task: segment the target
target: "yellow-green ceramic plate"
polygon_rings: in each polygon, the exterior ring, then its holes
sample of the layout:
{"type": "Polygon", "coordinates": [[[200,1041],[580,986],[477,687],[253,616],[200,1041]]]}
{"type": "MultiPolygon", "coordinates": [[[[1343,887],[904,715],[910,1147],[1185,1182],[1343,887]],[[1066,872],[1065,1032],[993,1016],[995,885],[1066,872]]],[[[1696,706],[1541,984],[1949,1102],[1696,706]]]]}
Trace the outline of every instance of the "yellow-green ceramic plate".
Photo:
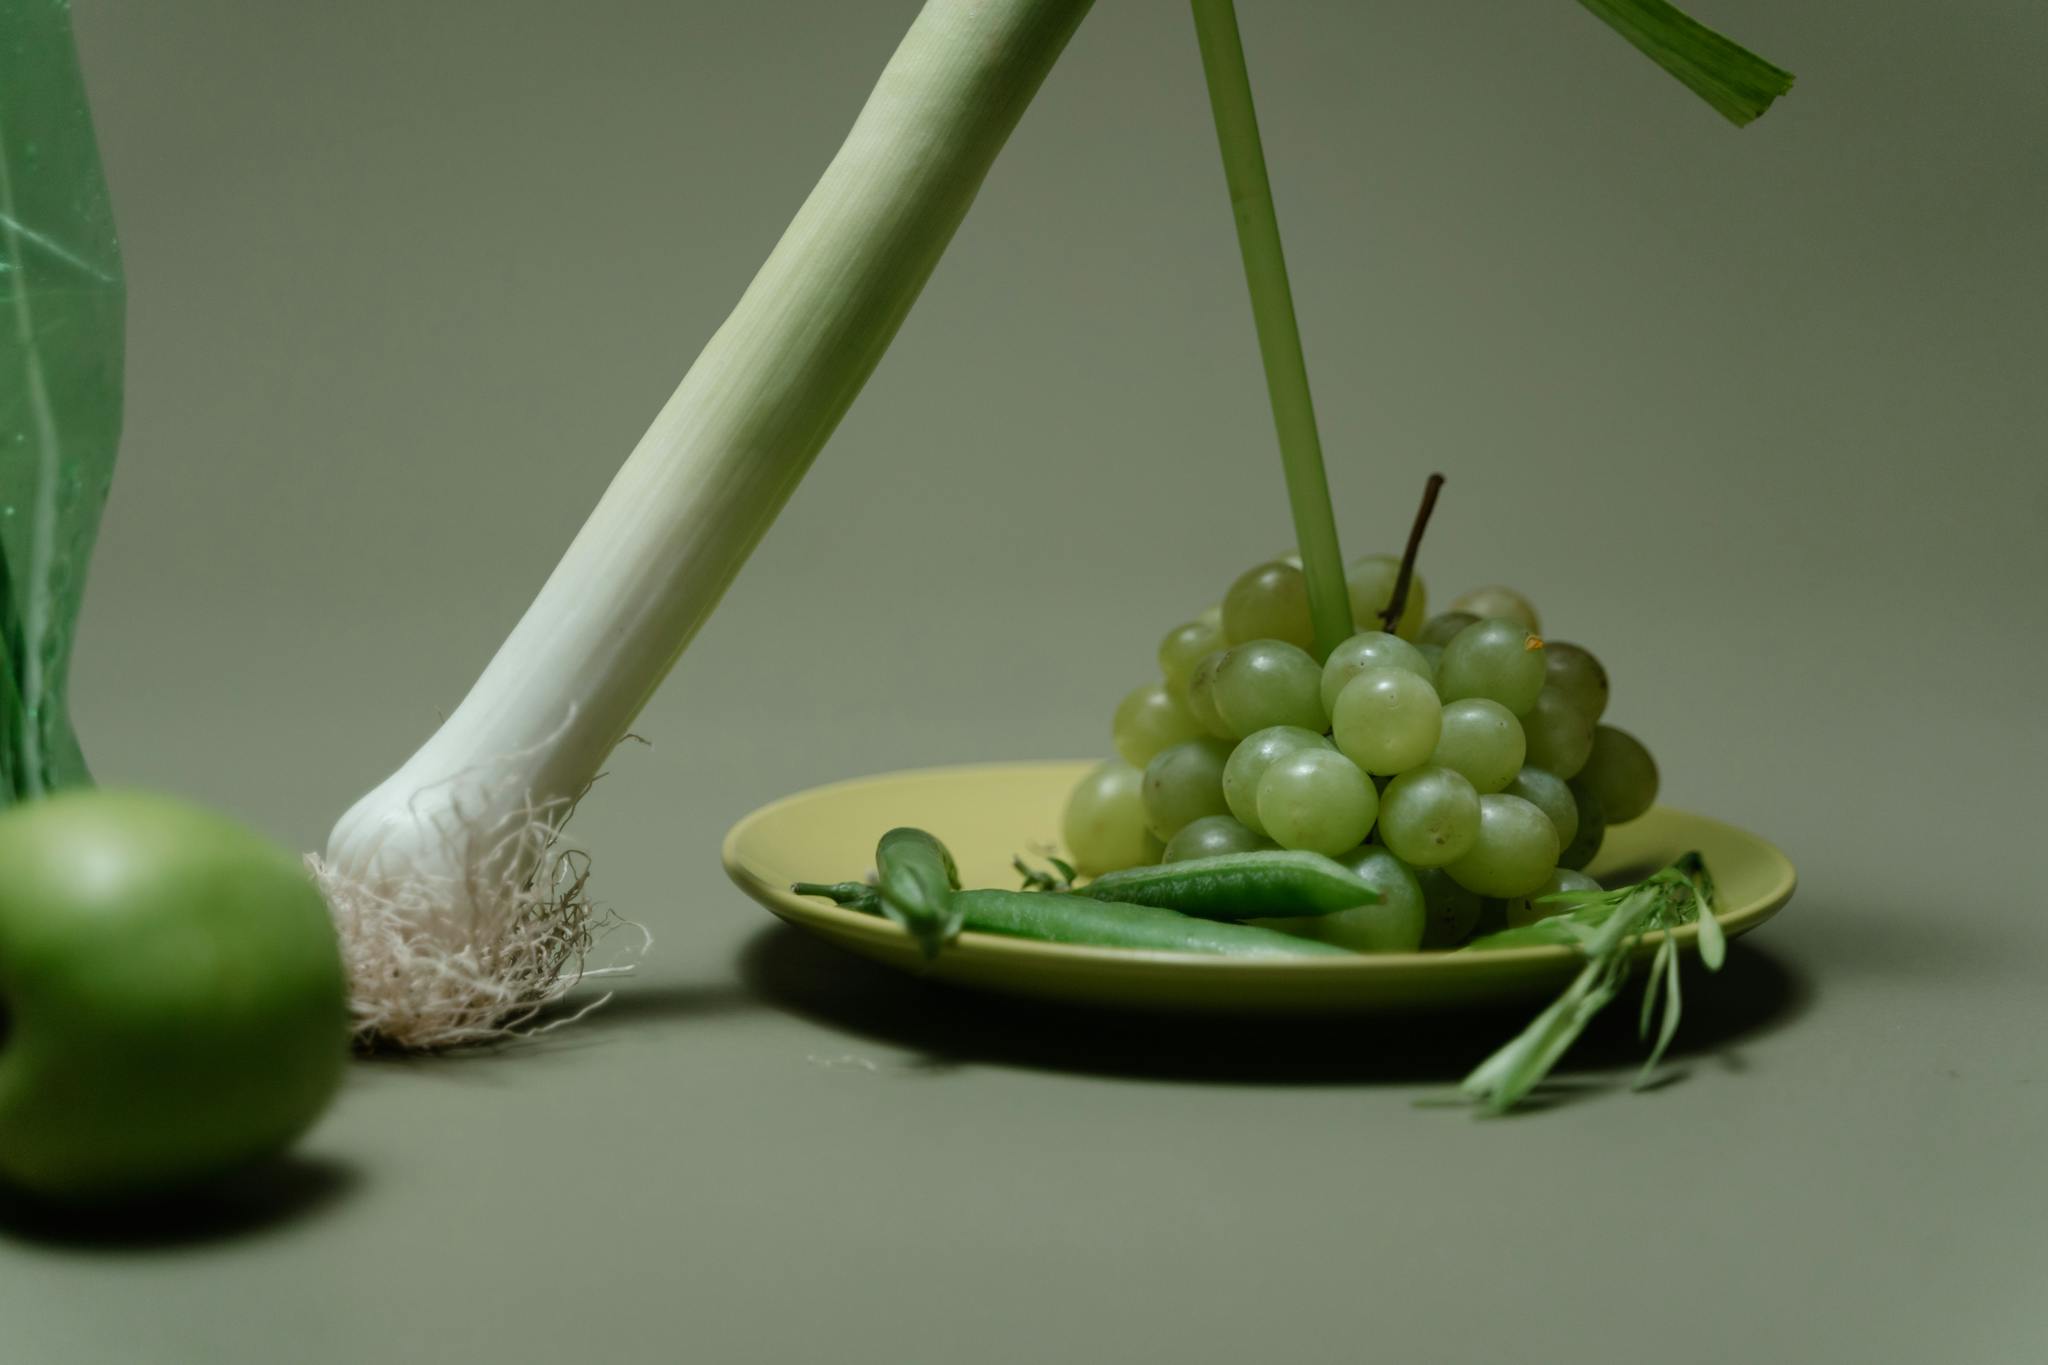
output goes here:
{"type": "MultiPolygon", "coordinates": [[[[1568,949],[1543,947],[1489,951],[1362,955],[1353,959],[1249,960],[1052,944],[967,932],[933,961],[924,960],[902,930],[883,919],[790,893],[792,882],[854,880],[869,873],[878,835],[897,824],[927,828],[952,848],[966,886],[1016,886],[1012,856],[1055,841],[1065,797],[1091,763],[1066,761],[972,765],[889,773],[806,790],[754,811],[729,831],[723,861],[734,882],[781,918],[867,958],[919,975],[1011,995],[1149,1008],[1251,1013],[1410,1010],[1519,999],[1555,991],[1580,962],[1568,949]]],[[[1763,839],[1720,821],[1662,807],[1611,831],[1591,872],[1596,876],[1650,872],[1690,849],[1702,852],[1719,888],[1721,925],[1730,936],[1755,928],[1787,902],[1795,887],[1794,869],[1784,854],[1763,839]]],[[[1688,925],[1678,935],[1689,944],[1697,930],[1688,925]]]]}

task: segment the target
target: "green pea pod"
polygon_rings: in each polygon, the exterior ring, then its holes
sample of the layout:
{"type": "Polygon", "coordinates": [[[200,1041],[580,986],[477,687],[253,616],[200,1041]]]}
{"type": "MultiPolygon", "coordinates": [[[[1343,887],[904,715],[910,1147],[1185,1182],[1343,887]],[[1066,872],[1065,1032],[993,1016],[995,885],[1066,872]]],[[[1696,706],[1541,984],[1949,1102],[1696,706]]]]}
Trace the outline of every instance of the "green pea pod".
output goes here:
{"type": "Polygon", "coordinates": [[[1193,859],[1108,873],[1075,890],[1075,894],[1093,899],[1171,909],[1187,915],[1219,920],[1319,916],[1381,901],[1380,893],[1360,875],[1324,855],[1303,851],[1264,850],[1193,859]]]}
{"type": "Polygon", "coordinates": [[[952,902],[961,885],[957,867],[949,851],[932,835],[920,829],[901,827],[886,832],[878,843],[876,856],[877,886],[881,911],[908,931],[928,958],[936,955],[940,948],[961,930],[961,915],[952,902]]]}
{"type": "MultiPolygon", "coordinates": [[[[1063,893],[979,889],[953,892],[949,902],[967,930],[1074,945],[1172,952],[1251,959],[1353,956],[1348,949],[1263,928],[1193,918],[1168,909],[1094,899],[1063,893]]],[[[883,901],[874,888],[858,883],[822,884],[800,883],[793,888],[800,894],[821,896],[851,908],[883,914],[883,901]]]]}

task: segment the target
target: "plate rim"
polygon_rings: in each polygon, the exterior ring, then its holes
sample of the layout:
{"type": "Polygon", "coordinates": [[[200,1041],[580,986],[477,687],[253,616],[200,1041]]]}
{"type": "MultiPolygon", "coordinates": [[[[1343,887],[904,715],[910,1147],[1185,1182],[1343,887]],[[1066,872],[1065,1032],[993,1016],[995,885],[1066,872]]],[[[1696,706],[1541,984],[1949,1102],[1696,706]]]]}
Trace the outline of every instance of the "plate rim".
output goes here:
{"type": "MultiPolygon", "coordinates": [[[[1080,966],[1156,966],[1190,974],[1203,973],[1333,976],[1446,968],[1454,963],[1483,964],[1487,967],[1557,966],[1579,958],[1568,945],[1543,945],[1470,951],[1461,948],[1397,953],[1360,953],[1348,958],[1306,954],[1300,958],[1252,959],[1047,942],[1015,936],[965,930],[956,943],[980,956],[1007,957],[1020,964],[1050,961],[1080,966]]],[[[908,945],[908,932],[888,920],[791,892],[756,875],[740,858],[738,848],[751,830],[786,807],[839,790],[909,778],[1087,766],[1097,759],[1022,759],[927,765],[833,780],[788,793],[750,811],[729,828],[721,843],[721,862],[731,882],[784,921],[815,919],[861,936],[908,945]]],[[[1798,882],[1796,867],[1782,849],[1764,837],[1719,818],[1661,804],[1653,809],[1729,830],[1762,846],[1776,863],[1776,880],[1757,903],[1714,916],[1727,937],[1742,935],[1771,918],[1794,896],[1798,882]]],[[[1672,934],[1682,946],[1697,941],[1697,924],[1686,924],[1672,934]]],[[[1652,951],[1662,938],[1646,934],[1637,951],[1652,951]]]]}

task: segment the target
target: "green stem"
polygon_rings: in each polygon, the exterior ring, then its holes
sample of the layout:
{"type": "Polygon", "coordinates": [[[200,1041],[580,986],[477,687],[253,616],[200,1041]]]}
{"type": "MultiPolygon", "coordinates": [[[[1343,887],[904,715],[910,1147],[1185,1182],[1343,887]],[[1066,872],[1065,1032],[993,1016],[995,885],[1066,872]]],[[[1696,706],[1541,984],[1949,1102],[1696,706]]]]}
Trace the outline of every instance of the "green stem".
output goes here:
{"type": "Polygon", "coordinates": [[[1248,75],[1232,0],[1192,0],[1192,8],[1266,374],[1319,655],[1326,656],[1354,631],[1337,529],[1248,75]]]}
{"type": "Polygon", "coordinates": [[[1776,98],[1792,89],[1794,75],[1700,23],[1664,0],[1580,0],[1581,5],[1698,95],[1732,123],[1741,127],[1761,116],[1776,98]]]}

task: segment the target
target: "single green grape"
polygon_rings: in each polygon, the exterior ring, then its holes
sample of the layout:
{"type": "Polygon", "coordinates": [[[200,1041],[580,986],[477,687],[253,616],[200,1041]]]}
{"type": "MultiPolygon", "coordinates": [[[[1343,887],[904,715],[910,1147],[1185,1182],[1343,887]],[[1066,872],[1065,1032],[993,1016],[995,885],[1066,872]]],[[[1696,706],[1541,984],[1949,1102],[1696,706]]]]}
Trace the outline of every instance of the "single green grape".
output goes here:
{"type": "Polygon", "coordinates": [[[1543,898],[1554,894],[1569,893],[1598,895],[1602,889],[1597,881],[1581,872],[1561,867],[1552,874],[1544,886],[1527,898],[1517,898],[1506,903],[1506,922],[1508,927],[1522,927],[1556,915],[1567,913],[1576,908],[1577,902],[1546,902],[1543,898]]]}
{"type": "Polygon", "coordinates": [[[1593,723],[1552,683],[1546,682],[1532,707],[1521,718],[1527,749],[1525,762],[1568,780],[1578,774],[1590,756],[1593,740],[1593,723]]]}
{"type": "Polygon", "coordinates": [[[1332,749],[1331,741],[1319,732],[1293,726],[1275,726],[1255,732],[1238,743],[1226,763],[1222,783],[1226,803],[1232,815],[1255,834],[1264,835],[1265,830],[1257,814],[1257,791],[1260,780],[1275,760],[1303,749],[1332,749]]]}
{"type": "Polygon", "coordinates": [[[1560,848],[1569,847],[1578,833],[1579,819],[1577,802],[1565,779],[1532,763],[1522,768],[1515,778],[1504,790],[1508,794],[1518,796],[1534,804],[1548,816],[1557,832],[1560,848]]]}
{"type": "Polygon", "coordinates": [[[1281,640],[1306,650],[1314,648],[1314,629],[1309,607],[1305,576],[1299,567],[1275,559],[1247,570],[1232,584],[1222,603],[1222,625],[1226,641],[1233,645],[1261,639],[1281,640]]]}
{"type": "Polygon", "coordinates": [[[1481,916],[1485,898],[1459,885],[1442,867],[1413,868],[1425,902],[1426,925],[1421,947],[1426,950],[1453,948],[1470,937],[1481,916]]]}
{"type": "Polygon", "coordinates": [[[1496,793],[1481,796],[1478,838],[1464,856],[1446,866],[1451,877],[1461,885],[1484,896],[1506,899],[1529,896],[1541,889],[1556,868],[1560,848],[1555,827],[1544,811],[1520,797],[1496,793]]]}
{"type": "Polygon", "coordinates": [[[1156,863],[1164,847],[1148,830],[1142,798],[1143,772],[1123,760],[1109,760],[1090,770],[1072,790],[1064,810],[1061,835],[1070,860],[1083,875],[1094,876],[1129,867],[1156,863]]]}
{"type": "Polygon", "coordinates": [[[1421,948],[1428,920],[1424,894],[1414,872],[1384,848],[1368,844],[1338,859],[1380,892],[1379,902],[1321,916],[1262,921],[1266,925],[1362,952],[1413,952],[1421,948]]]}
{"type": "Polygon", "coordinates": [[[1544,654],[1548,687],[1556,689],[1592,723],[1598,723],[1609,701],[1610,687],[1607,672],[1597,658],[1581,646],[1567,642],[1547,641],[1544,654]]]}
{"type": "Polygon", "coordinates": [[[1186,698],[1186,709],[1208,735],[1219,738],[1231,738],[1231,732],[1218,713],[1214,696],[1214,683],[1217,671],[1228,651],[1226,647],[1211,652],[1198,661],[1190,675],[1186,698]]]}
{"type": "Polygon", "coordinates": [[[1197,620],[1178,625],[1162,639],[1157,652],[1160,671],[1170,693],[1185,705],[1190,681],[1196,666],[1205,655],[1225,647],[1220,624],[1197,620]]]}
{"type": "Polygon", "coordinates": [[[1627,732],[1604,724],[1595,727],[1591,753],[1575,780],[1598,797],[1609,825],[1619,825],[1638,818],[1653,806],[1659,787],[1659,774],[1653,758],[1640,741],[1627,732]]]}
{"type": "Polygon", "coordinates": [[[1443,645],[1431,643],[1420,643],[1416,647],[1430,668],[1429,678],[1434,687],[1437,672],[1440,668],[1444,649],[1443,645]]]}
{"type": "Polygon", "coordinates": [[[1167,842],[1160,861],[1166,863],[1274,848],[1273,844],[1230,815],[1212,815],[1197,819],[1186,825],[1167,842]]]}
{"type": "Polygon", "coordinates": [[[1477,623],[1481,618],[1468,611],[1451,611],[1429,618],[1416,637],[1416,643],[1420,646],[1434,645],[1440,648],[1447,645],[1464,629],[1477,623]]]}
{"type": "Polygon", "coordinates": [[[1480,810],[1479,795],[1467,778],[1451,768],[1425,765],[1394,777],[1382,794],[1378,821],[1380,840],[1400,859],[1416,868],[1437,868],[1466,854],[1477,838],[1480,810]]]}
{"type": "Polygon", "coordinates": [[[1607,823],[1604,808],[1591,790],[1576,781],[1569,784],[1577,812],[1577,831],[1573,839],[1560,855],[1558,864],[1565,869],[1582,869],[1590,864],[1597,855],[1603,842],[1607,823]]]}
{"type": "Polygon", "coordinates": [[[1501,703],[1483,698],[1470,698],[1443,705],[1440,737],[1429,763],[1461,772],[1480,794],[1500,792],[1522,767],[1526,754],[1526,742],[1518,720],[1501,703]]]}
{"type": "Polygon", "coordinates": [[[1272,726],[1289,725],[1321,732],[1327,723],[1320,698],[1321,669],[1305,649],[1280,640],[1256,639],[1231,647],[1217,667],[1211,690],[1217,713],[1232,737],[1241,737],[1272,726]]]}
{"type": "Polygon", "coordinates": [[[1518,716],[1530,710],[1544,685],[1543,642],[1514,621],[1496,618],[1483,620],[1461,631],[1445,648],[1436,676],[1436,686],[1445,701],[1481,697],[1496,701],[1518,716]]]}
{"type": "Polygon", "coordinates": [[[1324,663],[1321,680],[1321,700],[1327,715],[1334,716],[1337,696],[1352,677],[1375,667],[1393,667],[1405,669],[1428,681],[1433,681],[1433,667],[1420,649],[1395,635],[1375,630],[1368,630],[1352,636],[1337,647],[1324,663]]]}
{"type": "Polygon", "coordinates": [[[1119,703],[1112,720],[1112,737],[1117,751],[1127,762],[1141,767],[1160,751],[1172,744],[1202,736],[1205,732],[1192,715],[1159,683],[1149,683],[1134,689],[1119,703]]]}
{"type": "MultiPolygon", "coordinates": [[[[1359,630],[1378,630],[1384,627],[1383,613],[1391,602],[1399,571],[1400,557],[1387,555],[1369,555],[1353,561],[1347,572],[1347,586],[1354,621],[1359,630]]],[[[1426,618],[1427,593],[1421,574],[1413,572],[1402,613],[1393,633],[1405,639],[1414,639],[1426,618]]]]}
{"type": "Polygon", "coordinates": [[[1367,772],[1376,775],[1395,775],[1426,763],[1436,748],[1443,723],[1443,709],[1432,686],[1416,673],[1400,667],[1376,667],[1353,676],[1339,695],[1331,717],[1336,748],[1367,772]]]}
{"type": "Polygon", "coordinates": [[[1273,761],[1260,779],[1256,792],[1257,814],[1266,834],[1284,848],[1308,850],[1334,856],[1362,844],[1372,829],[1378,805],[1375,789],[1363,771],[1340,753],[1324,748],[1304,748],[1273,761]]]}
{"type": "Polygon", "coordinates": [[[1217,738],[1187,740],[1161,751],[1144,768],[1143,802],[1147,826],[1160,841],[1171,839],[1191,822],[1202,817],[1228,813],[1221,786],[1223,769],[1231,751],[1231,745],[1217,738]]]}
{"type": "Polygon", "coordinates": [[[1481,619],[1498,618],[1512,620],[1524,626],[1531,633],[1540,633],[1541,627],[1536,609],[1528,599],[1514,590],[1503,586],[1490,586],[1466,593],[1451,604],[1452,610],[1468,612],[1481,619]]]}

